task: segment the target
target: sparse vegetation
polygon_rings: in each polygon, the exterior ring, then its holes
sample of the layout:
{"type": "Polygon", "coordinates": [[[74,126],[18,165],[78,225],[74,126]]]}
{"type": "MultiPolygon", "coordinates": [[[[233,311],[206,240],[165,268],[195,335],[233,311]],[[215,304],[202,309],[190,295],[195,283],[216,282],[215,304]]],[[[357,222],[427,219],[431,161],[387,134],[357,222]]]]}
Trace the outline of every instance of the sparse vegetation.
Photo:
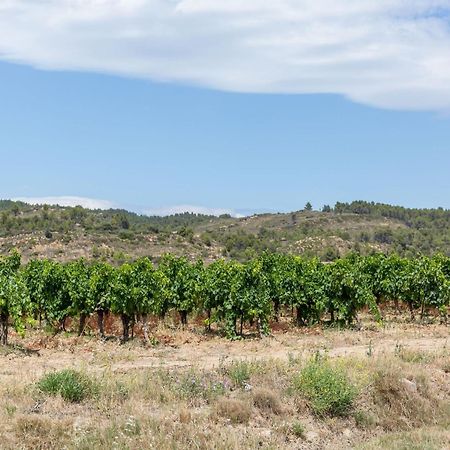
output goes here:
{"type": "Polygon", "coordinates": [[[251,340],[231,343],[221,338],[199,335],[186,330],[160,329],[161,335],[171,336],[175,345],[161,345],[155,348],[132,342],[124,346],[112,341],[100,341],[87,337],[46,337],[40,332],[23,340],[25,346],[41,344],[40,356],[18,352],[11,354],[7,370],[0,372],[0,432],[3,449],[105,449],[116,448],[201,449],[314,448],[446,448],[450,418],[450,380],[441,367],[446,360],[445,325],[435,325],[432,331],[419,325],[399,324],[384,331],[372,332],[371,321],[365,323],[365,331],[339,331],[331,329],[317,336],[292,331],[278,334],[276,340],[251,340]],[[430,341],[431,353],[415,346],[416,330],[440,341],[440,346],[430,341]],[[401,358],[396,343],[400,338],[411,352],[421,353],[422,358],[401,358]],[[329,357],[317,356],[316,350],[326,340],[329,357]],[[366,351],[369,340],[373,341],[374,354],[368,358],[366,351]],[[347,345],[355,339],[365,341],[350,351],[347,345]],[[73,366],[84,366],[83,372],[74,371],[73,366]],[[226,350],[229,356],[226,362],[221,357],[226,350]],[[313,410],[314,399],[320,407],[313,410]],[[47,367],[60,367],[50,372],[47,367]],[[297,356],[289,355],[294,350],[297,356]]]}

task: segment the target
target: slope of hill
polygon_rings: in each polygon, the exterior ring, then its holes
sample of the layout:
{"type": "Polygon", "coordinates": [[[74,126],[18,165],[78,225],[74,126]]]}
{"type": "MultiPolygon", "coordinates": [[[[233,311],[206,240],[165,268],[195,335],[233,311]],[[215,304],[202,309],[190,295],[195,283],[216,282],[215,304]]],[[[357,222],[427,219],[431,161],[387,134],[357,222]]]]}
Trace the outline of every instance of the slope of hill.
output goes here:
{"type": "Polygon", "coordinates": [[[192,259],[201,258],[209,261],[223,256],[245,260],[265,250],[280,251],[319,257],[324,260],[332,260],[351,251],[367,254],[374,251],[395,252],[408,257],[418,253],[430,254],[438,252],[450,254],[450,211],[442,209],[411,209],[367,202],[337,203],[334,208],[324,207],[322,211],[298,211],[290,213],[262,214],[238,219],[225,215],[219,217],[187,213],[164,217],[148,217],[121,210],[89,210],[81,207],[35,206],[3,199],[0,203],[0,253],[4,254],[14,247],[19,249],[26,260],[35,257],[48,257],[60,260],[67,260],[79,257],[98,258],[118,263],[140,256],[148,256],[155,260],[166,252],[188,256],[192,259]]]}

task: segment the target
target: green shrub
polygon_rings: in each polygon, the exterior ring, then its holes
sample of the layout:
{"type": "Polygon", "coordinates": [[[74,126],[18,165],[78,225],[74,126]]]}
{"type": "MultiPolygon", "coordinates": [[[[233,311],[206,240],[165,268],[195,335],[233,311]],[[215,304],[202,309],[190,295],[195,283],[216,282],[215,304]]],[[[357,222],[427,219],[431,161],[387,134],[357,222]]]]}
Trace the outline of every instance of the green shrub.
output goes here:
{"type": "Polygon", "coordinates": [[[297,421],[292,424],[291,429],[292,433],[297,437],[304,439],[305,437],[305,428],[303,424],[297,421]]]}
{"type": "Polygon", "coordinates": [[[331,366],[328,362],[314,360],[309,363],[294,380],[294,387],[303,395],[307,398],[314,413],[321,415],[338,415],[343,416],[348,414],[352,407],[355,398],[357,394],[355,387],[350,383],[344,372],[331,366]]]}
{"type": "Polygon", "coordinates": [[[37,383],[37,387],[40,392],[50,395],[60,395],[65,400],[71,402],[79,402],[93,395],[96,391],[96,385],[88,376],[80,372],[70,369],[45,374],[37,383]]]}

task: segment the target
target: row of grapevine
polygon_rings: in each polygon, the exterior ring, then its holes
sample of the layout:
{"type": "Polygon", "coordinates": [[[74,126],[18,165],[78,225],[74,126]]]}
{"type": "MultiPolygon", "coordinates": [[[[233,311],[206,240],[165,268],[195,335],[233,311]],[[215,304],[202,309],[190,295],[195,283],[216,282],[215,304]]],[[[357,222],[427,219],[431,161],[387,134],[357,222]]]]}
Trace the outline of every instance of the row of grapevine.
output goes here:
{"type": "Polygon", "coordinates": [[[202,315],[208,328],[213,324],[220,325],[230,339],[242,335],[244,323],[254,325],[260,334],[269,334],[271,320],[278,321],[281,311],[294,311],[297,325],[307,325],[325,320],[351,325],[363,308],[369,309],[378,320],[382,320],[382,304],[389,301],[407,304],[412,318],[419,309],[421,317],[432,308],[440,314],[442,320],[446,320],[450,296],[450,258],[439,255],[432,258],[403,259],[395,255],[377,254],[365,257],[352,255],[329,264],[322,263],[318,260],[283,254],[267,253],[245,264],[232,261],[218,260],[206,266],[200,261],[191,264],[185,257],[164,256],[156,268],[147,257],[117,267],[101,262],[89,262],[83,259],[64,264],[48,260],[33,260],[22,266],[19,253],[14,252],[9,256],[0,259],[0,342],[6,345],[9,325],[23,333],[27,326],[50,326],[56,331],[64,329],[67,317],[78,320],[78,333],[83,334],[89,316],[96,314],[99,334],[104,336],[106,314],[111,313],[120,317],[123,328],[123,340],[128,339],[136,321],[140,320],[145,338],[149,339],[148,316],[164,317],[168,312],[177,311],[183,325],[187,324],[189,315],[202,315]]]}

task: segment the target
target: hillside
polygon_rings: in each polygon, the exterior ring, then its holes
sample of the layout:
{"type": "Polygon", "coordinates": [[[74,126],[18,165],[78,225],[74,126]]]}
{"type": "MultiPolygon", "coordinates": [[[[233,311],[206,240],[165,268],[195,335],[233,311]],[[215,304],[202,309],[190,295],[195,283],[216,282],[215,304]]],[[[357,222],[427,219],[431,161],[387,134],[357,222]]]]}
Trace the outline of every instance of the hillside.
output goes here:
{"type": "Polygon", "coordinates": [[[303,210],[290,213],[263,214],[242,218],[233,218],[227,215],[219,217],[187,213],[164,217],[147,217],[121,210],[89,210],[81,207],[35,206],[3,199],[0,203],[0,253],[4,254],[14,247],[22,253],[24,259],[48,257],[63,261],[80,257],[103,259],[117,263],[140,256],[148,256],[155,260],[167,251],[179,255],[186,255],[193,259],[202,258],[209,261],[223,256],[245,260],[265,250],[280,251],[319,257],[323,260],[332,260],[351,251],[367,254],[374,251],[395,252],[405,256],[411,256],[418,253],[431,254],[438,252],[450,254],[450,211],[442,209],[410,209],[394,206],[364,202],[337,203],[334,208],[325,206],[321,212],[303,210]]]}

